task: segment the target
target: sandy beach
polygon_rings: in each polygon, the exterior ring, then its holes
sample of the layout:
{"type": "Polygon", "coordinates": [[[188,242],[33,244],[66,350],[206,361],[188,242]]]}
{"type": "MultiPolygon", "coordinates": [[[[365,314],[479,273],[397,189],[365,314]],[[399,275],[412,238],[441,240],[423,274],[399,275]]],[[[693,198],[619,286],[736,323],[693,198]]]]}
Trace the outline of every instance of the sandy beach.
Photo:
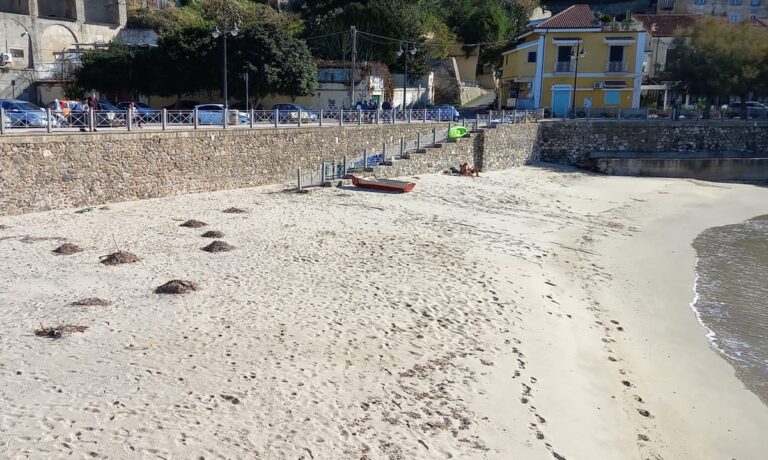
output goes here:
{"type": "Polygon", "coordinates": [[[596,176],[570,170],[528,167],[470,177],[419,175],[415,192],[398,196],[348,188],[317,188],[306,194],[285,193],[284,187],[266,187],[112,204],[81,213],[67,210],[0,218],[0,458],[409,459],[761,459],[768,450],[768,408],[736,378],[733,367],[713,350],[692,309],[695,254],[690,242],[703,230],[768,213],[768,187],[687,180],[596,176]],[[193,281],[200,289],[183,295],[158,295],[152,290],[173,279],[193,281]],[[219,230],[234,250],[211,254],[200,249],[213,241],[200,236],[208,230],[219,230]],[[119,250],[138,255],[139,262],[110,266],[99,263],[100,257],[119,250]],[[35,335],[34,330],[59,325],[88,326],[55,339],[35,335]],[[51,251],[67,241],[83,251],[61,256],[51,251]],[[101,298],[109,305],[73,306],[73,301],[101,298]],[[189,218],[208,223],[199,229],[179,226],[189,218]],[[222,213],[233,206],[245,213],[222,213]]]}

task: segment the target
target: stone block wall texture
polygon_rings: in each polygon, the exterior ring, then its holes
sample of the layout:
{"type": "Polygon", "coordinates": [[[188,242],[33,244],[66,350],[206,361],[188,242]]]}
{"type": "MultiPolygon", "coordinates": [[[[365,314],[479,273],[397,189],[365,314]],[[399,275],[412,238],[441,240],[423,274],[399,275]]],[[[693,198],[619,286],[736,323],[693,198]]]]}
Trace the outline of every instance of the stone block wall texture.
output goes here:
{"type": "Polygon", "coordinates": [[[437,147],[430,147],[423,149],[423,153],[410,153],[408,159],[393,160],[392,166],[377,166],[373,168],[373,173],[376,177],[385,178],[399,177],[438,172],[450,169],[451,166],[456,167],[465,162],[475,165],[475,147],[477,136],[470,138],[460,139],[455,142],[446,142],[437,147]]]}
{"type": "Polygon", "coordinates": [[[481,141],[483,145],[477,149],[482,152],[479,164],[483,171],[506,169],[539,162],[539,139],[540,123],[526,123],[521,124],[504,125],[483,131],[481,141]]]}
{"type": "Polygon", "coordinates": [[[296,169],[318,170],[322,161],[336,159],[387,143],[397,143],[401,137],[415,138],[417,130],[426,135],[434,127],[444,127],[448,124],[414,124],[410,125],[382,125],[244,130],[246,129],[148,132],[55,134],[51,135],[7,135],[0,137],[0,214],[11,214],[99,204],[103,203],[281,183],[295,180],[296,169]]]}
{"type": "Polygon", "coordinates": [[[591,165],[591,157],[592,153],[631,152],[641,156],[663,153],[670,157],[685,158],[686,154],[711,152],[725,155],[734,154],[750,154],[765,155],[768,148],[768,125],[764,123],[754,123],[719,121],[671,122],[635,121],[612,121],[594,122],[576,121],[554,122],[540,123],[538,147],[541,160],[548,162],[587,166],[591,165]]]}

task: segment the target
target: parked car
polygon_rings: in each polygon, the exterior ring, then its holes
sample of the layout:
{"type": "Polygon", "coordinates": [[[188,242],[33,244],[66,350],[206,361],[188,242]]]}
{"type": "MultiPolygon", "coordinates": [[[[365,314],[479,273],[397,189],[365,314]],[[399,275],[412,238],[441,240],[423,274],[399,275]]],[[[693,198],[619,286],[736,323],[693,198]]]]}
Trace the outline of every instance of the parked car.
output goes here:
{"type": "Polygon", "coordinates": [[[181,100],[174,103],[164,107],[165,109],[170,110],[186,110],[190,111],[201,104],[199,102],[187,100],[181,100]]]}
{"type": "Polygon", "coordinates": [[[49,103],[49,107],[58,117],[62,126],[70,126],[81,127],[87,125],[85,105],[80,101],[63,99],[61,100],[57,99],[49,103]]]}
{"type": "Polygon", "coordinates": [[[95,124],[99,127],[122,126],[126,124],[126,113],[114,105],[109,101],[105,99],[98,99],[94,116],[95,124]]]}
{"type": "Polygon", "coordinates": [[[458,121],[460,117],[459,111],[452,105],[445,104],[437,106],[432,109],[428,109],[428,119],[447,121],[458,121]]]}
{"type": "Polygon", "coordinates": [[[276,104],[272,106],[272,111],[277,110],[280,121],[288,123],[297,123],[299,118],[299,113],[301,113],[301,119],[303,123],[310,122],[317,122],[319,118],[318,113],[315,111],[307,109],[298,104],[290,103],[282,103],[280,104],[276,104]]]}
{"type": "Polygon", "coordinates": [[[753,101],[748,101],[744,103],[737,102],[728,104],[724,114],[726,118],[735,118],[737,117],[745,119],[765,118],[768,117],[768,108],[766,105],[753,101]]]}
{"type": "MultiPolygon", "coordinates": [[[[136,118],[142,123],[161,123],[162,110],[155,109],[144,103],[134,101],[133,103],[136,109],[136,118]]],[[[131,103],[130,101],[126,101],[117,103],[117,107],[122,111],[127,112],[131,103]]]]}
{"type": "MultiPolygon", "coordinates": [[[[223,125],[223,118],[224,108],[223,104],[204,104],[194,107],[197,111],[198,124],[203,125],[223,125]]],[[[233,112],[237,113],[238,124],[247,124],[249,121],[248,114],[245,112],[230,110],[230,117],[233,112]]],[[[231,117],[228,122],[232,121],[231,117]]]]}
{"type": "MultiPolygon", "coordinates": [[[[11,99],[0,100],[0,108],[4,109],[6,116],[11,122],[11,127],[29,127],[44,128],[48,126],[48,118],[46,110],[39,107],[26,101],[11,99]]],[[[60,121],[56,118],[52,116],[52,126],[58,126],[60,121]]]]}

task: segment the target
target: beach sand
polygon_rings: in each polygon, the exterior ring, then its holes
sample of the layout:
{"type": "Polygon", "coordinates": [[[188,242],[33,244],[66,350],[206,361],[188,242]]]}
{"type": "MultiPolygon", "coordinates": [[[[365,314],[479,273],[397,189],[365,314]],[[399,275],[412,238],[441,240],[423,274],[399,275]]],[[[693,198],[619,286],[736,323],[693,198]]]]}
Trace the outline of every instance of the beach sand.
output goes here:
{"type": "Polygon", "coordinates": [[[732,367],[713,350],[692,309],[695,255],[690,243],[705,228],[738,222],[768,212],[768,188],[687,180],[595,176],[569,170],[526,167],[476,178],[424,175],[412,194],[394,195],[344,188],[318,188],[303,196],[268,187],[114,204],[82,213],[66,210],[0,218],[0,286],[0,458],[120,458],[409,459],[413,458],[502,459],[756,459],[765,457],[768,408],[736,378],[732,367]],[[182,295],[156,295],[153,289],[175,278],[196,282],[200,290],[182,295]],[[218,229],[234,250],[214,254],[200,249],[213,241],[200,235],[218,229]],[[63,324],[88,326],[57,339],[35,336],[34,330],[63,324]],[[137,255],[139,262],[106,267],[98,259],[119,249],[137,255]],[[68,256],[50,252],[66,241],[83,249],[68,256]],[[72,306],[71,302],[96,296],[110,305],[72,306]],[[208,223],[204,228],[179,227],[190,218],[208,223]],[[222,213],[233,205],[248,213],[222,213]]]}

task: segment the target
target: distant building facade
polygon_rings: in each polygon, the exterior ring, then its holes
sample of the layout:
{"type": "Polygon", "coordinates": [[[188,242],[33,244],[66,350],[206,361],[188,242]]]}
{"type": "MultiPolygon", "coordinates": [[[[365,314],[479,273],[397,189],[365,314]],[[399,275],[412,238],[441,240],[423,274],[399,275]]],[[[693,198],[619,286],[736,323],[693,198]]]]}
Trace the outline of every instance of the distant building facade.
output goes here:
{"type": "Polygon", "coordinates": [[[600,23],[595,17],[589,6],[581,4],[573,6],[533,27],[517,38],[515,46],[503,53],[502,100],[507,108],[528,109],[541,108],[550,109],[557,117],[566,114],[572,108],[639,108],[646,34],[641,23],[635,21],[600,23]]]}
{"type": "Polygon", "coordinates": [[[768,0],[658,0],[657,9],[657,14],[696,14],[708,16],[719,16],[727,18],[731,22],[736,23],[768,17],[768,0]]]}
{"type": "Polygon", "coordinates": [[[0,98],[19,98],[44,103],[62,94],[62,87],[69,79],[79,59],[79,51],[85,48],[108,44],[126,23],[126,0],[0,0],[0,52],[10,57],[10,62],[6,59],[0,67],[0,98]]]}

